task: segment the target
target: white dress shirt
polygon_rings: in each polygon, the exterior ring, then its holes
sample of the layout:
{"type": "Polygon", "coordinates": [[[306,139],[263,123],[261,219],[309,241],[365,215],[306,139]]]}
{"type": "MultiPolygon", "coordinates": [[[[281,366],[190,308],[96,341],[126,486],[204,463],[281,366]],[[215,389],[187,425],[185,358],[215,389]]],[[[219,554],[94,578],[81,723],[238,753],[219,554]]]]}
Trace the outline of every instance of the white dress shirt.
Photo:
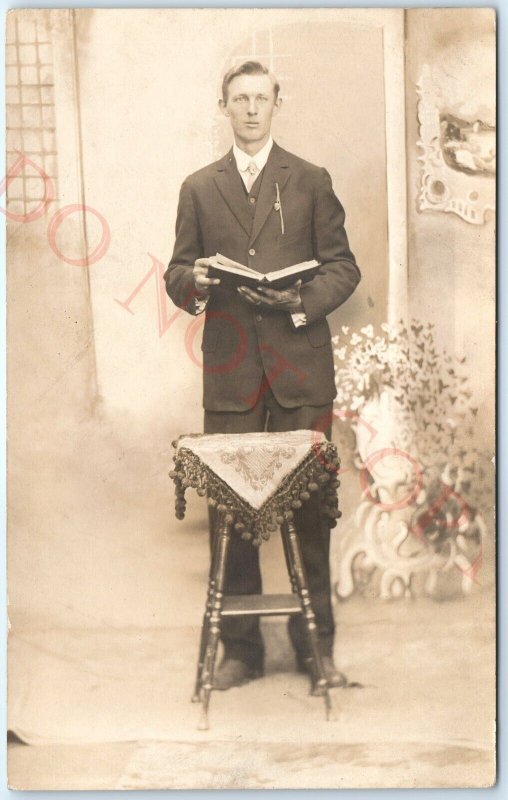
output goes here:
{"type": "Polygon", "coordinates": [[[233,154],[239,171],[245,186],[247,189],[249,174],[248,167],[251,162],[255,162],[259,174],[266,164],[273,145],[273,140],[270,136],[265,145],[253,156],[249,155],[235,144],[233,144],[233,154]]]}
{"type": "MultiPolygon", "coordinates": [[[[251,162],[255,161],[259,174],[266,164],[273,145],[273,140],[271,135],[265,145],[253,156],[240,149],[235,142],[233,145],[233,154],[239,171],[246,188],[248,187],[249,172],[248,168],[251,162]]],[[[296,312],[290,314],[293,325],[296,328],[307,324],[306,316],[304,312],[296,312]]],[[[196,310],[198,314],[205,311],[209,296],[202,298],[195,298],[196,310]]]]}

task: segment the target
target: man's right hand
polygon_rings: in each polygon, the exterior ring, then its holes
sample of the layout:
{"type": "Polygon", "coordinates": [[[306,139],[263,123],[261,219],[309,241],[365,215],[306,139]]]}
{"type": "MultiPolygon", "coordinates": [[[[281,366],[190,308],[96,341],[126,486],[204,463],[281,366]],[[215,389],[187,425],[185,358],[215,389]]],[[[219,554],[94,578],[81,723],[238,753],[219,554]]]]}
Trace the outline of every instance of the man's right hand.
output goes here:
{"type": "Polygon", "coordinates": [[[208,258],[201,258],[196,260],[193,269],[194,284],[197,291],[200,295],[205,297],[209,295],[212,286],[220,284],[220,279],[216,278],[209,278],[208,273],[210,264],[208,258]]]}

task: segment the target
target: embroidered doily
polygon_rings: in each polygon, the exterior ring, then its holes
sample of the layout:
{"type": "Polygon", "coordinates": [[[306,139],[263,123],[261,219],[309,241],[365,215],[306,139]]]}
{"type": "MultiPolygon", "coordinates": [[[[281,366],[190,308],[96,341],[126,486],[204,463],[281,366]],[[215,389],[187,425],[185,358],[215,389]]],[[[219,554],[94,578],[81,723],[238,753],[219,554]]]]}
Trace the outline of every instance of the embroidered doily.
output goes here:
{"type": "Polygon", "coordinates": [[[170,474],[176,485],[176,516],[181,519],[185,513],[185,490],[189,487],[195,488],[201,496],[208,495],[208,504],[223,513],[229,513],[235,521],[234,528],[246,539],[251,539],[256,546],[288,518],[310,498],[311,492],[319,492],[321,512],[333,528],[339,515],[337,492],[339,482],[336,476],[340,463],[335,446],[321,433],[307,430],[279,433],[266,433],[191,435],[182,436],[173,443],[176,451],[174,456],[175,468],[170,474]]]}

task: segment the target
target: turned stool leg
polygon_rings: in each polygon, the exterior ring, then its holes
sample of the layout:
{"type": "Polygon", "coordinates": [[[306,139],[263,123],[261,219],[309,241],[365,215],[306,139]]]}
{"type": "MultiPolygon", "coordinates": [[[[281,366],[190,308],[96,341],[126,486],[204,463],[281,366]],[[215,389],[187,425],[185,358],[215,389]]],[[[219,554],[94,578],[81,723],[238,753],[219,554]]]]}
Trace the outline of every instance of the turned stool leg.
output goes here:
{"type": "Polygon", "coordinates": [[[304,567],[297,533],[292,521],[287,520],[282,526],[282,534],[284,545],[284,549],[290,562],[288,568],[292,585],[296,585],[297,590],[302,607],[302,614],[305,629],[313,662],[313,674],[311,678],[313,693],[323,694],[325,704],[327,720],[330,716],[331,708],[331,701],[318,644],[317,628],[309,594],[306,575],[304,567]]]}
{"type": "Polygon", "coordinates": [[[233,517],[227,513],[221,516],[216,541],[214,545],[213,572],[211,573],[209,603],[210,614],[207,625],[206,635],[202,643],[203,657],[203,665],[200,671],[199,683],[201,688],[202,714],[198,727],[199,730],[208,730],[208,711],[213,682],[215,664],[219,640],[227,555],[231,534],[233,517]]]}
{"type": "Polygon", "coordinates": [[[197,671],[194,690],[191,700],[194,703],[199,702],[202,683],[202,676],[206,647],[206,643],[208,638],[209,626],[209,622],[211,614],[210,605],[210,600],[213,589],[210,581],[209,585],[206,609],[203,619],[201,631],[199,651],[197,671]]]}
{"type": "Polygon", "coordinates": [[[210,620],[212,612],[215,584],[215,577],[217,570],[218,548],[215,541],[214,543],[209,574],[208,588],[205,611],[202,625],[196,679],[194,693],[192,697],[192,702],[199,702],[201,698],[202,676],[207,642],[209,634],[210,620]]]}

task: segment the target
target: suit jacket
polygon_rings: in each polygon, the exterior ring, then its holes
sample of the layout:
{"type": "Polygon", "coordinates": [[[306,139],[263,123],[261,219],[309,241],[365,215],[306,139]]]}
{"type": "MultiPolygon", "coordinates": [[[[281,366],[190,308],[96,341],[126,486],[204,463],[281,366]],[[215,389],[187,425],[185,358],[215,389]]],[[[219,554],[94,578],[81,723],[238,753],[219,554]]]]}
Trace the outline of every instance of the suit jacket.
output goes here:
{"type": "MultiPolygon", "coordinates": [[[[263,273],[314,258],[323,264],[319,274],[300,289],[307,324],[296,328],[290,313],[251,307],[237,292],[217,286],[213,288],[206,308],[202,343],[204,392],[203,406],[210,411],[244,411],[254,406],[264,379],[268,382],[278,402],[284,407],[315,406],[330,403],[336,394],[331,336],[326,316],[347,300],[360,280],[360,272],[350,249],[344,226],[344,209],[334,193],[328,172],[284,150],[274,143],[262,174],[258,196],[250,206],[232,150],[221,159],[189,176],[182,184],[177,215],[174,252],[164,276],[168,294],[175,304],[192,314],[198,314],[192,271],[195,260],[220,253],[263,273]],[[275,207],[277,183],[279,188],[284,225],[282,234],[280,211],[275,207]]],[[[187,337],[187,347],[193,346],[191,331],[187,337]]]]}

